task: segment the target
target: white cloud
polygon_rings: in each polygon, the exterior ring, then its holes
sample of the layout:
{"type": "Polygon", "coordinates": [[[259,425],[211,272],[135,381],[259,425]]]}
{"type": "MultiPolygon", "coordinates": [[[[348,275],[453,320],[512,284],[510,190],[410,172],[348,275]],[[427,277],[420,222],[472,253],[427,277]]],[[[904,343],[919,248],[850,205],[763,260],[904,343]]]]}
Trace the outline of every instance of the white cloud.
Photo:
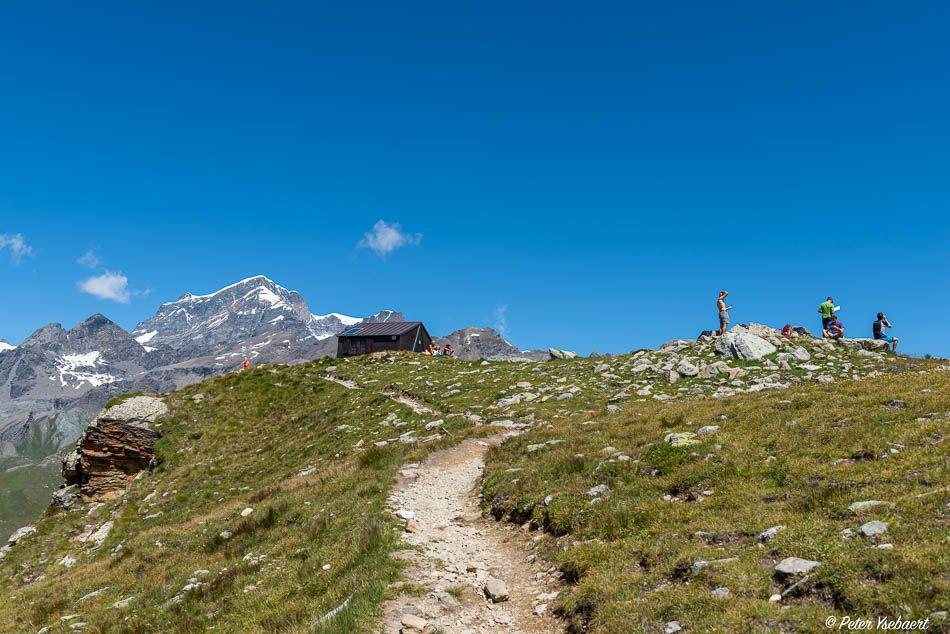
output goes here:
{"type": "Polygon", "coordinates": [[[96,255],[92,249],[89,249],[84,255],[77,259],[78,264],[84,267],[92,269],[97,268],[101,263],[100,258],[96,255]]]}
{"type": "Polygon", "coordinates": [[[128,303],[131,297],[131,293],[128,288],[128,278],[120,273],[106,271],[100,275],[92,276],[80,282],[79,287],[81,291],[99,298],[111,300],[120,303],[128,303]]]}
{"type": "Polygon", "coordinates": [[[381,219],[374,224],[372,231],[366,233],[356,246],[363,248],[368,248],[378,255],[384,257],[395,250],[408,245],[415,246],[419,245],[422,239],[422,233],[411,234],[403,232],[399,223],[390,224],[381,219]]]}
{"type": "Polygon", "coordinates": [[[507,305],[499,305],[494,312],[494,321],[493,325],[494,329],[504,336],[507,336],[508,332],[507,315],[507,305]]]}
{"type": "Polygon", "coordinates": [[[16,264],[20,264],[23,258],[31,256],[33,252],[32,248],[26,243],[22,234],[0,234],[0,250],[5,249],[9,250],[11,260],[16,264]]]}

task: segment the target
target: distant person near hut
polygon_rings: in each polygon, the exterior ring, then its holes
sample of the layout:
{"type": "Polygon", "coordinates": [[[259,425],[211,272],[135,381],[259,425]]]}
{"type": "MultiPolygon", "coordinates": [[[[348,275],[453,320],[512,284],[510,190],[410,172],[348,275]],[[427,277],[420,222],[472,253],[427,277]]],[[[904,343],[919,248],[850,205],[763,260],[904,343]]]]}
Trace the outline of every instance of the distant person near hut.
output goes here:
{"type": "Polygon", "coordinates": [[[242,366],[243,370],[249,370],[251,366],[251,361],[247,358],[245,358],[242,366]]]}
{"type": "Polygon", "coordinates": [[[724,335],[730,323],[730,317],[728,311],[732,310],[733,306],[726,306],[725,299],[730,294],[725,290],[720,290],[717,301],[717,305],[719,316],[720,329],[719,334],[724,335]]]}
{"type": "Polygon", "coordinates": [[[822,332],[827,331],[828,327],[835,319],[835,307],[833,298],[829,296],[826,300],[819,305],[818,310],[820,314],[822,323],[822,332]]]}
{"type": "Polygon", "coordinates": [[[882,340],[890,344],[892,351],[896,351],[899,340],[898,338],[887,335],[884,328],[892,328],[892,326],[883,312],[877,312],[877,320],[873,322],[873,335],[875,340],[882,340]]]}

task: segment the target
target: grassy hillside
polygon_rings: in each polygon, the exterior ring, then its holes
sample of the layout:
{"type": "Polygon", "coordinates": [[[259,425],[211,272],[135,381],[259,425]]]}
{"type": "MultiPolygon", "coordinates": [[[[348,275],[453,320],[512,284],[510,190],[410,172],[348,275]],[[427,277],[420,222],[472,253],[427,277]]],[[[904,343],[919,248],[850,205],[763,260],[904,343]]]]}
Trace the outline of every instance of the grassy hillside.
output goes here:
{"type": "MultiPolygon", "coordinates": [[[[484,492],[500,515],[513,511],[516,520],[532,517],[562,537],[551,539],[550,555],[577,584],[563,593],[563,608],[576,622],[611,631],[632,618],[653,627],[680,605],[679,619],[700,622],[706,598],[687,608],[700,585],[695,578],[665,575],[693,556],[725,549],[743,550],[739,566],[701,571],[701,575],[736,574],[724,580],[736,596],[718,622],[736,623],[746,616],[784,615],[759,597],[768,559],[795,547],[799,556],[822,559],[830,576],[841,568],[834,554],[853,548],[856,557],[878,557],[883,599],[850,598],[858,607],[882,605],[891,596],[909,597],[914,610],[927,610],[935,601],[930,576],[947,557],[934,533],[945,524],[941,494],[887,509],[895,550],[865,553],[858,538],[835,548],[824,546],[828,526],[847,523],[840,506],[851,494],[893,496],[929,491],[946,482],[945,464],[924,459],[938,452],[946,420],[929,412],[946,412],[946,373],[814,386],[796,369],[801,386],[721,400],[684,400],[720,389],[725,382],[737,389],[753,385],[746,379],[691,377],[673,384],[660,380],[662,365],[675,359],[671,350],[611,358],[530,364],[467,362],[407,355],[374,356],[346,362],[330,359],[294,367],[269,367],[218,377],[167,396],[171,412],[160,422],[159,467],[135,480],[125,496],[76,511],[49,512],[0,564],[0,631],[28,632],[86,622],[86,631],[373,631],[382,599],[400,572],[390,553],[399,548],[400,527],[385,511],[385,499],[400,466],[470,436],[492,434],[501,426],[523,425],[529,433],[494,453],[484,492]],[[718,438],[679,452],[663,445],[661,432],[720,420],[718,438]],[[766,528],[778,522],[790,527],[763,550],[721,535],[766,528]],[[714,490],[704,501],[658,504],[659,494],[685,495],[706,489],[714,490]],[[586,489],[603,482],[614,491],[602,505],[589,506],[586,489]],[[911,531],[919,553],[905,573],[905,552],[911,531]],[[910,403],[906,410],[884,410],[879,405],[896,396],[910,403]],[[631,457],[627,461],[602,452],[607,444],[631,457]],[[899,453],[876,459],[891,443],[902,443],[899,453]],[[833,458],[855,456],[847,466],[829,464],[833,458]],[[930,381],[939,381],[928,394],[920,391],[930,381]],[[882,480],[894,489],[868,488],[882,480]],[[712,545],[693,534],[706,530],[712,545]],[[561,442],[529,449],[547,439],[561,442]],[[649,383],[650,395],[636,394],[649,383]]],[[[936,364],[841,351],[818,360],[830,375],[917,370],[936,364]]],[[[753,376],[772,372],[768,361],[740,363],[753,376]]],[[[786,618],[810,623],[807,599],[786,618]]]]}
{"type": "Polygon", "coordinates": [[[49,514],[38,523],[39,533],[23,540],[0,565],[0,631],[34,632],[74,613],[95,632],[202,631],[213,626],[224,631],[314,631],[324,615],[348,599],[347,608],[327,625],[328,631],[369,630],[387,584],[398,575],[390,556],[397,535],[382,508],[396,467],[471,431],[471,424],[447,418],[443,427],[454,435],[428,442],[402,443],[395,439],[431,421],[386,397],[368,391],[350,390],[317,377],[318,364],[230,374],[178,392],[167,399],[173,411],[161,424],[160,467],[134,482],[127,496],[82,511],[49,514]],[[112,530],[100,547],[77,541],[110,520],[112,530]],[[69,567],[60,563],[67,555],[77,561],[69,567]],[[378,448],[374,443],[385,438],[394,441],[378,448]],[[131,597],[125,608],[112,606],[131,597]]]}
{"type": "Polygon", "coordinates": [[[487,503],[496,515],[545,527],[552,535],[546,552],[577,585],[563,597],[561,608],[578,628],[609,632],[662,631],[666,622],[676,621],[691,631],[820,631],[828,615],[924,617],[948,608],[950,557],[948,542],[948,432],[950,428],[950,372],[929,372],[680,404],[635,404],[608,418],[563,420],[531,432],[492,451],[484,488],[487,503]],[[768,598],[792,584],[778,581],[772,566],[790,556],[822,562],[812,579],[777,604],[768,598]],[[695,432],[706,426],[719,428],[696,435],[697,444],[675,447],[663,439],[672,432],[695,432]],[[871,539],[860,534],[859,528],[871,519],[889,523],[887,532],[871,539]],[[886,503],[857,513],[848,509],[854,502],[877,500],[886,503]],[[775,525],[785,527],[766,543],[757,536],[775,525]],[[711,592],[727,587],[732,598],[719,599],[711,592]],[[887,406],[894,400],[906,401],[906,407],[887,406]],[[606,486],[610,492],[596,493],[596,486],[606,486]]]}
{"type": "Polygon", "coordinates": [[[49,504],[50,497],[61,482],[59,463],[37,465],[33,464],[24,464],[20,459],[0,459],[0,542],[4,542],[14,530],[33,522],[39,512],[49,504]]]}

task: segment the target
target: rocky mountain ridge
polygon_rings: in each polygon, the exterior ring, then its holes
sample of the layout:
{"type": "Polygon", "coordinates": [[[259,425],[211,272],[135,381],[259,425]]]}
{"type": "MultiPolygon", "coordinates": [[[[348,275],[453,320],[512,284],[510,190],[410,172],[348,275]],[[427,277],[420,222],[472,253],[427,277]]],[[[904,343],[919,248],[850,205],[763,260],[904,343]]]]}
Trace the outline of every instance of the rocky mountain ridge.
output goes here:
{"type": "Polygon", "coordinates": [[[302,296],[262,276],[254,276],[207,295],[184,294],[178,300],[161,304],[155,315],[139,323],[130,334],[103,315],[96,314],[69,330],[54,322],[38,329],[18,346],[5,343],[0,348],[0,457],[42,459],[42,451],[54,452],[74,441],[84,426],[111,397],[119,393],[172,390],[220,373],[239,368],[245,357],[256,363],[295,363],[335,353],[332,337],[346,326],[365,321],[392,321],[404,319],[400,313],[388,309],[367,317],[352,317],[338,313],[312,314],[302,296]]]}
{"type": "MultiPolygon", "coordinates": [[[[109,399],[121,393],[170,391],[218,374],[239,369],[246,357],[255,365],[262,363],[296,363],[336,354],[334,335],[359,322],[404,321],[401,312],[386,309],[362,318],[338,313],[314,314],[300,293],[285,288],[264,276],[253,276],[204,295],[186,293],[174,301],[161,304],[154,315],[142,321],[130,333],[99,313],[68,330],[55,322],[38,329],[19,345],[0,344],[0,457],[14,460],[12,467],[27,461],[39,461],[69,445],[109,399]]],[[[540,360],[548,355],[537,351],[522,352],[489,328],[466,328],[436,340],[439,345],[451,343],[461,358],[540,360]]]]}
{"type": "Polygon", "coordinates": [[[454,356],[461,359],[472,360],[482,359],[490,360],[537,361],[548,359],[549,355],[545,352],[536,350],[522,351],[509,342],[499,333],[491,328],[482,328],[470,326],[456,331],[443,337],[437,337],[432,341],[441,348],[446,345],[451,345],[455,352],[454,356]]]}

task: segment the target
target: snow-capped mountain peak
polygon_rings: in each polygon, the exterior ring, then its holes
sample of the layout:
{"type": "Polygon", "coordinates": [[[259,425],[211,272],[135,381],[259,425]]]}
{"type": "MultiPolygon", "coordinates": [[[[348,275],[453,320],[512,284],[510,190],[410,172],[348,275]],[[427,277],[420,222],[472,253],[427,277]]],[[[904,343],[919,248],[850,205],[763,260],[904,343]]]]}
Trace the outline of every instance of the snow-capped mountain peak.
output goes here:
{"type": "Polygon", "coordinates": [[[0,339],[0,353],[16,349],[17,346],[11,344],[4,339],[0,339]]]}
{"type": "Polygon", "coordinates": [[[387,310],[365,318],[353,317],[340,313],[312,314],[301,294],[283,287],[264,276],[258,275],[240,281],[205,295],[186,294],[176,301],[162,304],[155,315],[139,324],[132,333],[138,343],[152,351],[164,345],[179,351],[196,347],[209,347],[266,337],[281,333],[281,341],[322,341],[361,321],[391,321],[403,319],[402,314],[387,310]]]}
{"type": "Polygon", "coordinates": [[[302,296],[279,285],[264,276],[253,276],[206,295],[186,294],[176,301],[162,304],[155,315],[139,324],[132,333],[141,345],[148,343],[152,346],[166,345],[177,350],[191,346],[209,346],[251,338],[278,329],[282,331],[287,324],[295,323],[304,331],[311,315],[302,296]]]}

